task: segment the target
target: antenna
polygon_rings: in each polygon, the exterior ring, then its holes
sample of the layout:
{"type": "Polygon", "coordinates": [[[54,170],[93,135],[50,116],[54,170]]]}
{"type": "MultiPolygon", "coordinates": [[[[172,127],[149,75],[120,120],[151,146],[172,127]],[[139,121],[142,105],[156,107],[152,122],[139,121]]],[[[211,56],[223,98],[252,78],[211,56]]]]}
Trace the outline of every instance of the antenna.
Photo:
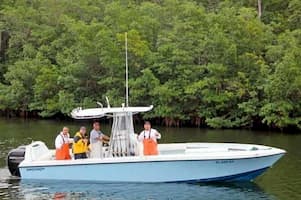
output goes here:
{"type": "Polygon", "coordinates": [[[98,106],[99,105],[102,109],[103,108],[103,104],[100,102],[96,102],[98,106]]]}
{"type": "Polygon", "coordinates": [[[125,77],[126,75],[126,98],[125,96],[126,100],[126,107],[130,106],[129,105],[129,95],[128,80],[128,54],[127,49],[128,51],[127,47],[128,43],[127,45],[127,32],[125,32],[125,48],[126,64],[126,72],[125,77]]]}
{"type": "Polygon", "coordinates": [[[110,105],[108,97],[106,95],[105,99],[106,97],[107,107],[110,108],[110,105]]]}

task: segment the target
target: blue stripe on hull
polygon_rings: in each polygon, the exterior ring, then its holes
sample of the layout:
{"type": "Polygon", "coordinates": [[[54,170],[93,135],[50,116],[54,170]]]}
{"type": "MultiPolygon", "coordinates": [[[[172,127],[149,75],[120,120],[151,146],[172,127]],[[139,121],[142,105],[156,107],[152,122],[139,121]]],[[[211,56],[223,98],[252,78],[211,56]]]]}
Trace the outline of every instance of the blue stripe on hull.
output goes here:
{"type": "Polygon", "coordinates": [[[268,169],[270,167],[265,167],[267,168],[264,168],[256,170],[243,173],[239,174],[232,175],[228,176],[220,177],[205,179],[194,180],[180,181],[176,181],[177,183],[181,182],[190,183],[194,183],[211,182],[227,182],[244,181],[249,181],[254,179],[260,175],[268,169]]]}

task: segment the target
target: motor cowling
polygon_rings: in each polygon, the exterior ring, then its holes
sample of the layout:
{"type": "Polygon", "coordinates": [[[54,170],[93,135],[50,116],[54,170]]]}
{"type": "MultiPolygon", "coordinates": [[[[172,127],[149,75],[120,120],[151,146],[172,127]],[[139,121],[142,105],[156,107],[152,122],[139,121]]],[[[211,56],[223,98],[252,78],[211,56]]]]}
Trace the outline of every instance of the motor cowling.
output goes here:
{"type": "Polygon", "coordinates": [[[25,154],[25,146],[20,146],[17,148],[12,150],[8,153],[7,160],[7,165],[10,172],[12,176],[16,176],[21,177],[20,171],[19,168],[19,164],[24,160],[25,154]]]}

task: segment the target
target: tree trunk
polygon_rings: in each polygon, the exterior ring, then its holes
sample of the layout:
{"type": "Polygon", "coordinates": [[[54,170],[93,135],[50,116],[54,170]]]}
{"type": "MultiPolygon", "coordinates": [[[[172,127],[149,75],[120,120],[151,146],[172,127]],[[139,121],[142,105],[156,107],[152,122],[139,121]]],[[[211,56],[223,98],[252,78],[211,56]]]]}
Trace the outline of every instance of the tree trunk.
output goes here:
{"type": "Polygon", "coordinates": [[[258,0],[258,18],[261,19],[262,11],[262,0],[258,0]]]}
{"type": "Polygon", "coordinates": [[[9,37],[10,37],[8,32],[6,31],[1,31],[0,34],[0,61],[5,61],[6,59],[6,50],[8,49],[9,43],[9,37]]]}

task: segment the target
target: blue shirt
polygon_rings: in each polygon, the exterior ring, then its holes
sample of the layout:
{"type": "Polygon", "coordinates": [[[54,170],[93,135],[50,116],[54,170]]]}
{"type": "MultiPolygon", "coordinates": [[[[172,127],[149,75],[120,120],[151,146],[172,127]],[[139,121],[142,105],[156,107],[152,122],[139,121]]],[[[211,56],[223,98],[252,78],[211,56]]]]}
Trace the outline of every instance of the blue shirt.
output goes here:
{"type": "Polygon", "coordinates": [[[90,133],[90,143],[93,144],[91,143],[95,143],[99,142],[99,138],[98,140],[99,136],[101,138],[103,135],[104,134],[100,131],[96,131],[94,128],[90,133]]]}

